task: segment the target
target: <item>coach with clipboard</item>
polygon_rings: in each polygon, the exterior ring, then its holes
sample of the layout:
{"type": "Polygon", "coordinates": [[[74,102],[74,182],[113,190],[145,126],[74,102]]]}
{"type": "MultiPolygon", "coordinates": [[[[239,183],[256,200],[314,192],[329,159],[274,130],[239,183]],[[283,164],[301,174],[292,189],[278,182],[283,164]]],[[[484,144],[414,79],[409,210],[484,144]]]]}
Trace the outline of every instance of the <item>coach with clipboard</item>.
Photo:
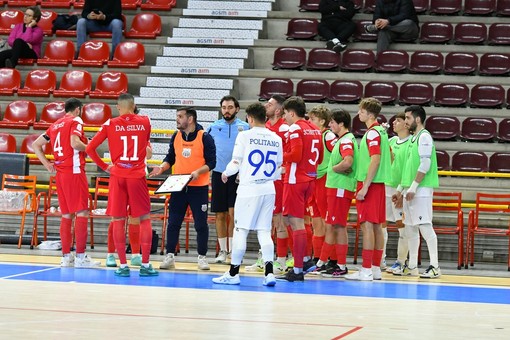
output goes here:
{"type": "MultiPolygon", "coordinates": [[[[216,165],[216,149],[213,138],[205,132],[202,126],[197,123],[197,111],[191,108],[178,108],[176,114],[176,122],[177,130],[171,138],[168,152],[162,164],[153,168],[150,177],[159,175],[173,166],[173,175],[189,175],[189,183],[180,191],[173,191],[169,203],[169,217],[167,231],[166,249],[167,254],[159,269],[175,269],[174,253],[177,245],[181,226],[188,206],[190,207],[193,215],[195,229],[197,233],[198,269],[203,270],[209,270],[209,266],[206,258],[208,247],[209,230],[207,225],[208,203],[208,190],[210,179],[210,172],[216,165]]],[[[177,177],[165,181],[170,187],[177,177]]]]}

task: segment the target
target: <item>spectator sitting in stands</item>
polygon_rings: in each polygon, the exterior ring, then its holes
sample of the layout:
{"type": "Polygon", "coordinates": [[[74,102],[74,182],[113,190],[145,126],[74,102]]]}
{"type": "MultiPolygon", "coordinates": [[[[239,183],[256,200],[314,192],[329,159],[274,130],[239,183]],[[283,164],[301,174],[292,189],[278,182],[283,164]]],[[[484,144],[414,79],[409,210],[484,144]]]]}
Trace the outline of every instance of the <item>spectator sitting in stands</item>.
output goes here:
{"type": "Polygon", "coordinates": [[[346,49],[349,37],[356,31],[356,24],[351,20],[355,13],[354,3],[350,0],[321,0],[319,6],[319,10],[321,13],[321,21],[318,27],[318,32],[327,42],[326,47],[338,53],[346,49]]]}
{"type": "Polygon", "coordinates": [[[20,58],[36,59],[40,58],[43,38],[43,31],[37,24],[41,18],[41,10],[36,6],[31,6],[26,9],[23,23],[16,24],[10,33],[7,42],[11,48],[0,52],[0,68],[2,67],[15,68],[20,58]]]}
{"type": "Polygon", "coordinates": [[[92,32],[102,32],[107,31],[112,32],[112,49],[110,55],[110,59],[112,57],[116,47],[120,42],[122,37],[122,31],[123,25],[121,13],[121,0],[85,0],[85,1],[81,17],[78,21],[77,26],[77,49],[76,53],[78,56],[81,45],[86,41],[87,33],[92,32]]]}
{"type": "Polygon", "coordinates": [[[377,53],[387,50],[392,42],[396,39],[413,40],[418,37],[419,29],[419,24],[414,5],[413,0],[377,0],[373,17],[373,24],[365,25],[365,30],[370,33],[378,33],[377,46],[377,53]]]}

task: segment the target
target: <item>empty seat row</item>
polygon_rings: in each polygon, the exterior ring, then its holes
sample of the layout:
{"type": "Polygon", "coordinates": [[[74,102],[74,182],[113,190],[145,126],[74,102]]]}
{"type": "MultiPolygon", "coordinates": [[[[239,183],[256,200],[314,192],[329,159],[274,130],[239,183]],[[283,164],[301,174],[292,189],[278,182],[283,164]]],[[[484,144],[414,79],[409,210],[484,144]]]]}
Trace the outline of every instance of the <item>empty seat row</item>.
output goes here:
{"type": "MultiPolygon", "coordinates": [[[[22,141],[20,148],[18,150],[16,139],[12,134],[0,132],[0,152],[5,152],[14,153],[18,152],[20,153],[33,154],[34,152],[32,144],[41,134],[32,134],[26,135],[22,141]]],[[[52,153],[52,147],[50,143],[47,143],[44,148],[44,153],[48,155],[52,153]]],[[[32,164],[42,164],[37,159],[31,159],[30,162],[32,164]]]]}
{"type": "MultiPolygon", "coordinates": [[[[446,44],[452,41],[457,44],[482,44],[486,42],[491,45],[506,45],[510,44],[510,23],[493,23],[487,28],[486,24],[479,22],[462,22],[455,25],[455,28],[450,22],[425,22],[421,26],[418,40],[422,43],[431,43],[446,44]]],[[[318,20],[314,19],[300,18],[296,18],[289,21],[286,35],[288,39],[314,39],[318,34],[318,20]]],[[[352,38],[356,41],[377,41],[377,33],[369,33],[365,31],[364,27],[373,22],[370,20],[355,20],[356,24],[356,30],[352,38]]]]}
{"type": "Polygon", "coordinates": [[[444,57],[442,53],[430,51],[416,51],[410,57],[406,51],[390,50],[381,52],[377,55],[371,50],[348,49],[340,55],[328,49],[322,48],[315,48],[309,51],[307,59],[306,51],[301,47],[280,47],[275,50],[273,61],[273,69],[301,69],[306,65],[307,70],[335,70],[340,67],[341,71],[360,71],[364,72],[374,70],[380,72],[437,73],[471,75],[477,72],[481,75],[506,75],[510,73],[510,54],[486,52],[479,58],[475,53],[467,52],[450,52],[444,57]]]}
{"type": "MultiPolygon", "coordinates": [[[[129,39],[136,38],[140,38],[145,39],[149,38],[153,39],[161,34],[162,25],[160,16],[154,13],[138,13],[132,19],[130,28],[127,32],[124,26],[124,37],[129,39]]],[[[19,10],[5,10],[0,12],[0,34],[9,34],[13,26],[20,23],[23,23],[24,12],[19,10]]],[[[53,21],[57,16],[57,12],[47,11],[42,11],[42,17],[38,24],[41,28],[46,36],[50,36],[54,34],[53,29],[52,31],[53,21]]],[[[58,36],[76,37],[76,30],[58,30],[54,33],[58,36]]],[[[91,38],[100,38],[111,37],[111,32],[97,32],[89,34],[91,38]]],[[[126,25],[126,21],[124,16],[124,25],[126,25]]]]}
{"type": "MultiPolygon", "coordinates": [[[[504,16],[510,16],[510,0],[421,0],[413,0],[416,12],[419,14],[425,14],[425,13],[441,15],[457,15],[463,10],[463,15],[475,15],[484,16],[494,14],[504,16]],[[461,5],[464,1],[464,6],[461,5]]],[[[353,0],[356,9],[361,10],[366,13],[373,13],[375,9],[376,0],[353,0]]],[[[301,11],[310,11],[315,12],[319,11],[319,6],[320,0],[300,0],[299,7],[301,11]]]]}
{"type": "MultiPolygon", "coordinates": [[[[0,4],[7,4],[8,7],[19,7],[34,6],[38,5],[44,8],[68,8],[73,7],[76,9],[81,9],[84,5],[85,0],[1,0],[0,4]]],[[[122,9],[136,10],[138,8],[145,10],[156,10],[167,11],[172,9],[176,4],[176,0],[145,0],[143,3],[142,0],[121,0],[122,9]]]]}
{"type": "Polygon", "coordinates": [[[122,72],[104,72],[99,75],[96,81],[94,90],[92,90],[92,79],[91,75],[88,71],[80,70],[68,70],[62,77],[59,88],[57,90],[57,76],[53,70],[45,69],[36,69],[29,72],[25,79],[24,86],[21,86],[21,76],[18,70],[13,69],[4,68],[0,70],[0,95],[12,95],[16,93],[19,96],[31,96],[48,97],[52,95],[56,97],[84,97],[88,95],[91,98],[117,98],[119,94],[127,92],[128,88],[128,79],[126,74],[122,72]]]}
{"type": "MultiPolygon", "coordinates": [[[[8,104],[3,115],[3,118],[0,122],[0,128],[23,129],[29,129],[30,126],[37,130],[45,130],[54,122],[65,115],[65,103],[60,101],[47,103],[42,110],[39,118],[37,121],[37,109],[35,103],[29,100],[17,100],[8,104]]],[[[100,126],[105,122],[112,117],[112,110],[108,104],[97,102],[85,103],[82,109],[81,117],[85,126],[100,126]]]]}
{"type": "MultiPolygon", "coordinates": [[[[371,81],[364,86],[359,80],[337,80],[330,84],[326,80],[316,79],[303,79],[297,84],[296,95],[301,96],[306,101],[326,101],[344,103],[356,103],[363,97],[374,97],[378,99],[384,104],[393,104],[398,101],[401,105],[429,105],[433,103],[438,106],[464,106],[469,103],[473,107],[485,107],[497,108],[505,105],[505,90],[501,85],[477,84],[470,91],[466,84],[456,83],[441,83],[434,89],[431,84],[419,82],[407,82],[398,87],[395,82],[371,81]]],[[[291,79],[284,78],[266,78],[261,82],[259,96],[260,100],[266,100],[276,94],[288,97],[294,94],[294,85],[291,79]]],[[[510,89],[508,89],[506,103],[510,104],[510,89]]]]}
{"type": "Polygon", "coordinates": [[[483,152],[475,151],[456,151],[451,158],[449,154],[442,150],[436,150],[438,170],[453,171],[482,172],[510,173],[510,153],[500,152],[496,152],[491,155],[490,158],[483,152]]]}
{"type": "Polygon", "coordinates": [[[425,125],[435,140],[455,140],[460,137],[461,140],[468,141],[491,142],[497,140],[501,142],[510,142],[510,119],[506,118],[501,120],[499,124],[492,118],[482,117],[467,117],[461,123],[457,117],[451,116],[431,116],[426,119],[425,125]]]}

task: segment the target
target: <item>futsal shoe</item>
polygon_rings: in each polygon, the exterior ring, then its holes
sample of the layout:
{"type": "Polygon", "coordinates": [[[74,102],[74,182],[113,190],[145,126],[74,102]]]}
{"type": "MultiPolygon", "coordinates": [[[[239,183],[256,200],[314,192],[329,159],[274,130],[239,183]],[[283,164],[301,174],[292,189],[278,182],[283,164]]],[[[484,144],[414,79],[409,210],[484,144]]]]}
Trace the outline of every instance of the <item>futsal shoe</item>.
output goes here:
{"type": "Polygon", "coordinates": [[[282,266],[278,261],[274,261],[273,264],[273,269],[274,273],[278,274],[282,274],[286,271],[285,270],[282,266]]]}
{"type": "Polygon", "coordinates": [[[215,263],[220,263],[225,264],[227,261],[227,252],[223,250],[221,250],[218,255],[215,259],[215,263]]]}
{"type": "Polygon", "coordinates": [[[201,270],[210,270],[210,268],[207,259],[205,255],[198,255],[197,264],[198,262],[198,269],[201,270]]]}
{"type": "Polygon", "coordinates": [[[117,267],[116,259],[114,254],[108,254],[106,260],[106,267],[117,267]]]}
{"type": "Polygon", "coordinates": [[[439,267],[437,267],[437,268],[431,265],[425,271],[425,272],[420,275],[421,278],[438,278],[441,276],[441,272],[439,267]]]}
{"type": "Polygon", "coordinates": [[[400,267],[400,270],[398,267],[393,273],[393,275],[400,276],[412,276],[416,277],[420,275],[419,274],[418,268],[415,268],[411,269],[406,263],[405,265],[400,267]]]}
{"type": "Polygon", "coordinates": [[[73,254],[71,253],[70,253],[66,256],[62,256],[60,264],[61,267],[74,267],[74,261],[75,259],[73,254]]]}
{"type": "Polygon", "coordinates": [[[257,262],[252,265],[244,267],[246,271],[251,272],[263,272],[265,267],[261,252],[259,251],[257,262]]]}
{"type": "Polygon", "coordinates": [[[158,271],[154,270],[151,263],[148,267],[143,266],[143,265],[140,267],[139,276],[145,277],[150,276],[157,276],[159,275],[158,271]]]}
{"type": "Polygon", "coordinates": [[[306,274],[313,271],[317,268],[315,262],[314,263],[313,259],[311,259],[303,263],[303,270],[304,274],[306,274]]]}
{"type": "Polygon", "coordinates": [[[90,256],[86,254],[83,258],[78,257],[78,255],[75,259],[74,264],[75,269],[76,268],[82,269],[87,268],[96,268],[100,266],[100,262],[98,261],[93,261],[90,256]]]}
{"type": "Polygon", "coordinates": [[[114,272],[115,276],[124,277],[129,277],[130,275],[130,268],[126,266],[127,267],[121,267],[114,272]]]}
{"type": "Polygon", "coordinates": [[[171,269],[175,269],[175,261],[174,254],[170,253],[168,253],[165,257],[163,261],[160,265],[159,269],[167,270],[171,269]]]}
{"type": "Polygon", "coordinates": [[[142,264],[142,258],[140,254],[135,254],[137,255],[132,255],[130,262],[130,263],[132,266],[136,266],[140,267],[142,264]]]}
{"type": "Polygon", "coordinates": [[[361,267],[359,271],[355,273],[346,275],[345,279],[349,280],[362,281],[373,281],[373,275],[372,270],[371,268],[367,268],[361,267]]]}
{"type": "Polygon", "coordinates": [[[377,266],[372,266],[373,281],[374,280],[381,280],[382,278],[382,274],[381,267],[377,266]]]}
{"type": "Polygon", "coordinates": [[[266,275],[263,281],[263,286],[275,286],[276,282],[276,279],[273,273],[268,273],[270,274],[266,275]]]}
{"type": "Polygon", "coordinates": [[[231,276],[229,272],[227,270],[222,276],[215,278],[212,279],[212,282],[217,284],[232,285],[239,285],[240,283],[240,281],[239,274],[235,275],[236,276],[231,276]]]}
{"type": "Polygon", "coordinates": [[[291,270],[289,270],[285,275],[277,276],[276,279],[279,280],[291,282],[295,282],[297,281],[304,282],[304,276],[303,272],[296,274],[293,269],[291,270]]]}
{"type": "Polygon", "coordinates": [[[321,276],[327,278],[345,278],[345,277],[348,273],[348,268],[342,269],[337,265],[336,268],[332,269],[329,269],[325,272],[321,273],[321,276]]]}
{"type": "Polygon", "coordinates": [[[396,261],[392,266],[387,268],[386,271],[388,273],[394,273],[394,271],[403,266],[401,264],[399,261],[396,261]]]}

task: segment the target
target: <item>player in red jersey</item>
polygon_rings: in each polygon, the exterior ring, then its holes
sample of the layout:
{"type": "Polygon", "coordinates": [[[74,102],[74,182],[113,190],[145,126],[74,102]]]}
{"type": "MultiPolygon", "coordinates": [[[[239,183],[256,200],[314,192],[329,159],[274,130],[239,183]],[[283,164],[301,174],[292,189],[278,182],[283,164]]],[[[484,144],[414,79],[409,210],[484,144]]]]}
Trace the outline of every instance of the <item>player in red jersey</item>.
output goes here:
{"type": "Polygon", "coordinates": [[[71,97],[65,104],[65,115],[50,126],[47,131],[36,139],[32,144],[35,154],[50,173],[56,172],[56,180],[58,200],[62,216],[60,230],[63,256],[61,262],[62,267],[88,268],[100,266],[100,262],[95,262],[85,253],[88,229],[88,184],[85,172],[85,151],[87,139],[83,130],[81,115],[82,104],[80,100],[71,97]],[[54,163],[49,162],[44,155],[43,148],[46,143],[51,143],[53,149],[54,163]],[[75,216],[76,259],[70,252],[72,241],[72,220],[75,216]]]}
{"type": "Polygon", "coordinates": [[[110,174],[109,190],[110,198],[108,202],[106,213],[113,218],[113,229],[115,245],[120,262],[120,268],[114,272],[116,276],[130,276],[130,271],[127,265],[125,248],[126,239],[124,227],[129,205],[131,217],[140,217],[140,235],[142,254],[142,265],[140,269],[140,276],[155,276],[159,274],[149,263],[152,238],[152,230],[150,218],[150,199],[146,179],[146,152],[150,137],[151,125],[148,117],[138,115],[134,113],[135,108],[134,97],[130,94],[125,93],[120,95],[117,102],[117,108],[119,112],[119,116],[105,122],[86,148],[86,152],[99,167],[110,174]],[[96,150],[107,138],[112,164],[108,165],[100,158],[96,150]]]}
{"type": "Polygon", "coordinates": [[[316,269],[311,258],[304,259],[306,248],[306,233],[304,223],[304,214],[307,203],[313,194],[315,181],[317,174],[317,166],[322,161],[323,153],[323,147],[321,141],[321,133],[313,124],[305,119],[306,106],[301,97],[291,97],[284,102],[285,119],[289,125],[288,145],[284,151],[285,174],[284,181],[283,214],[289,221],[293,231],[294,255],[294,269],[277,278],[289,281],[304,281],[304,271],[310,271],[316,269]]]}

